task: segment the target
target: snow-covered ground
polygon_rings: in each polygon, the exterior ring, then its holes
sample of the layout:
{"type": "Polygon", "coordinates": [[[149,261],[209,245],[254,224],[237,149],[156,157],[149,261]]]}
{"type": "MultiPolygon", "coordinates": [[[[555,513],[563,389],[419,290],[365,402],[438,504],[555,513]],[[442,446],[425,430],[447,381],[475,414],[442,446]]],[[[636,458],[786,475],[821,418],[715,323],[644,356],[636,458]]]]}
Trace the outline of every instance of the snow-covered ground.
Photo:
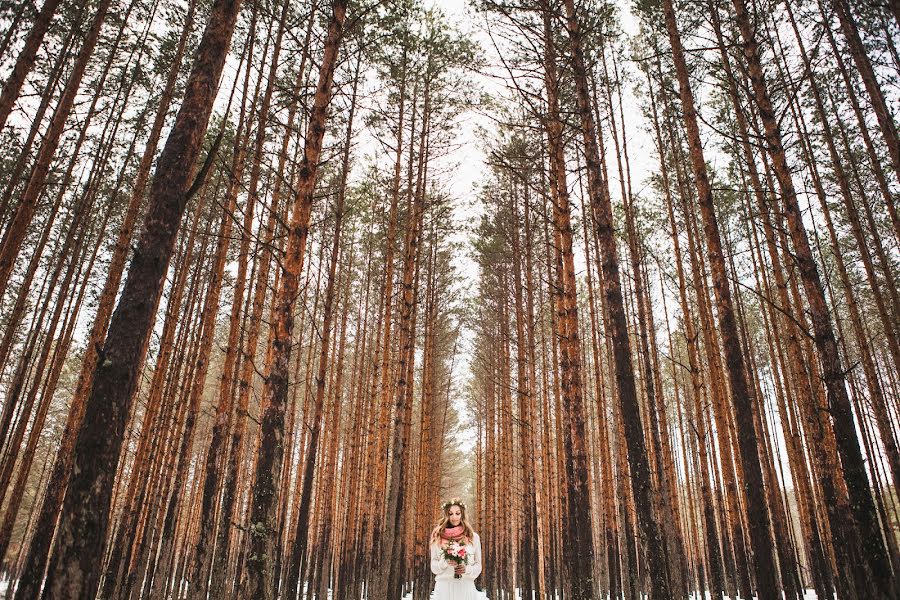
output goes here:
{"type": "MultiPolygon", "coordinates": [[[[9,586],[10,581],[4,578],[0,578],[0,598],[4,597],[9,586]]],[[[690,597],[690,600],[713,600],[708,592],[702,596],[693,593],[690,597]]],[[[817,598],[814,590],[807,590],[804,596],[805,600],[817,600],[817,598]]],[[[518,589],[516,596],[517,600],[525,600],[518,589]]],[[[402,600],[412,600],[412,594],[408,593],[402,600]]],[[[480,598],[488,599],[487,595],[483,592],[480,593],[480,598]]],[[[329,589],[328,600],[331,600],[331,594],[329,589]]],[[[733,600],[742,600],[738,597],[733,600]]]]}
{"type": "MultiPolygon", "coordinates": [[[[708,591],[702,596],[696,594],[692,594],[688,597],[692,600],[712,600],[712,598],[708,591]]],[[[814,590],[807,590],[804,595],[805,600],[817,600],[817,598],[814,590]]],[[[520,590],[517,590],[516,596],[517,600],[524,600],[520,590]]],[[[405,595],[402,600],[412,600],[412,593],[405,595]]],[[[481,597],[487,599],[487,595],[483,592],[481,592],[481,597]]],[[[739,596],[732,600],[742,600],[739,596]]],[[[729,598],[724,600],[730,600],[729,598]]]]}

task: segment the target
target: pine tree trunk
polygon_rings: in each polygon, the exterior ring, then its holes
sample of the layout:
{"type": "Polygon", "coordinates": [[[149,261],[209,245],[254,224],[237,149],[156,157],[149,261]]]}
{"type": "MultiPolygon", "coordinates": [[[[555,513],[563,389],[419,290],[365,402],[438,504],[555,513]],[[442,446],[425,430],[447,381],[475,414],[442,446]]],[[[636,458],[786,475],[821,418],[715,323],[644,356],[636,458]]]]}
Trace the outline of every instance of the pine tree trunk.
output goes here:
{"type": "MultiPolygon", "coordinates": [[[[618,254],[613,228],[611,202],[600,171],[600,155],[597,147],[595,122],[592,114],[579,24],[573,0],[565,0],[567,26],[570,40],[578,109],[586,156],[588,187],[594,222],[600,244],[600,258],[603,275],[604,295],[608,313],[607,330],[612,342],[617,393],[625,431],[628,460],[631,472],[631,487],[634,497],[643,544],[642,550],[649,564],[665,565],[665,554],[660,528],[653,510],[651,476],[631,359],[631,351],[620,280],[618,254]]],[[[668,598],[671,585],[665,568],[656,568],[651,571],[651,598],[668,598]]]]}
{"type": "MultiPolygon", "coordinates": [[[[870,100],[883,136],[896,177],[900,180],[900,139],[898,135],[897,128],[883,92],[875,74],[874,68],[865,50],[851,7],[846,0],[834,0],[833,5],[840,24],[841,29],[848,44],[850,53],[862,79],[870,100]]],[[[892,5],[897,5],[893,0],[892,5]]],[[[736,4],[736,10],[740,12],[736,4]]]]}
{"type": "MultiPolygon", "coordinates": [[[[806,68],[810,71],[810,86],[823,130],[823,135],[850,225],[867,277],[895,366],[900,366],[900,348],[874,268],[869,242],[865,237],[847,175],[835,144],[834,136],[819,88],[793,14],[789,7],[789,15],[806,68]]],[[[900,454],[889,423],[884,405],[884,398],[866,342],[860,337],[861,352],[863,356],[864,370],[873,392],[871,400],[896,489],[900,489],[900,454]]],[[[876,252],[881,248],[881,257],[884,253],[877,231],[873,229],[872,234],[876,239],[874,245],[876,252]]],[[[848,296],[848,303],[855,309],[855,299],[849,297],[855,294],[852,287],[846,287],[845,292],[848,296]]],[[[887,289],[897,291],[891,278],[887,279],[887,289]]],[[[823,212],[828,211],[827,204],[822,203],[823,212]]],[[[837,255],[840,251],[836,245],[833,249],[837,255]]],[[[842,257],[836,256],[837,261],[843,262],[842,257]]]]}
{"type": "MultiPolygon", "coordinates": [[[[317,371],[315,377],[315,394],[312,420],[304,415],[305,425],[309,430],[309,437],[304,455],[302,488],[298,502],[298,514],[291,556],[305,557],[309,541],[309,524],[314,472],[318,454],[324,407],[327,375],[337,282],[337,266],[340,248],[344,214],[345,186],[348,167],[350,138],[352,125],[353,108],[351,108],[350,119],[346,136],[342,177],[334,212],[335,221],[325,294],[322,321],[320,332],[320,351],[317,371]]],[[[296,593],[296,589],[288,587],[288,594],[292,596],[296,593]]]]}
{"type": "MultiPolygon", "coordinates": [[[[862,559],[868,572],[864,584],[872,598],[890,597],[892,578],[871,493],[845,381],[845,377],[823,288],[816,263],[813,259],[782,141],[781,132],[769,95],[750,18],[743,0],[733,0],[737,23],[744,41],[744,51],[754,95],[765,130],[767,147],[779,185],[802,282],[807,295],[815,342],[822,365],[831,415],[831,421],[841,458],[845,483],[850,496],[851,509],[864,545],[862,559]]],[[[900,151],[895,140],[892,155],[900,159],[900,151]]]]}
{"type": "Polygon", "coordinates": [[[0,131],[4,127],[14,104],[18,96],[25,79],[34,66],[38,51],[55,13],[62,0],[45,0],[34,20],[31,28],[13,68],[3,85],[0,95],[0,131]]]}
{"type": "MultiPolygon", "coordinates": [[[[875,147],[854,87],[844,61],[838,50],[834,35],[830,28],[824,28],[835,61],[841,74],[847,96],[853,109],[860,135],[863,139],[870,166],[876,179],[890,217],[896,241],[900,242],[900,216],[890,190],[885,172],[875,147]]],[[[900,2],[894,0],[893,5],[900,9],[900,2]]],[[[820,1],[818,8],[823,9],[820,1]]],[[[790,12],[790,4],[787,8],[790,12]]]]}
{"type": "Polygon", "coordinates": [[[256,462],[256,477],[252,502],[246,595],[255,599],[274,598],[276,593],[274,568],[275,534],[278,528],[276,494],[279,487],[283,455],[284,416],[288,390],[289,368],[294,320],[293,315],[306,246],[314,191],[332,90],[333,77],[343,33],[346,10],[345,0],[334,0],[314,101],[308,125],[303,159],[291,214],[287,246],[280,272],[280,279],[274,300],[273,335],[269,347],[263,396],[264,413],[261,420],[261,437],[260,452],[256,462]]]}
{"type": "MultiPolygon", "coordinates": [[[[280,18],[265,90],[258,112],[258,116],[248,195],[244,209],[244,216],[230,319],[229,335],[224,367],[220,378],[218,403],[204,470],[200,474],[202,494],[201,509],[203,514],[215,514],[215,496],[218,492],[217,466],[220,460],[220,449],[231,425],[232,405],[235,395],[232,383],[240,341],[240,310],[244,303],[250,247],[256,205],[259,203],[258,190],[263,148],[285,25],[288,2],[284,2],[280,18]]],[[[194,559],[190,571],[189,599],[206,598],[211,558],[211,540],[216,518],[206,518],[201,524],[194,559]]],[[[231,221],[242,182],[246,161],[246,146],[249,141],[250,124],[244,130],[244,110],[243,105],[234,152],[235,158],[220,235],[226,239],[230,237],[231,221]]],[[[244,90],[246,95],[251,70],[248,65],[245,77],[244,90]]],[[[247,60],[252,63],[252,43],[247,60]]],[[[268,59],[268,43],[262,59],[268,59]]]]}
{"type": "Polygon", "coordinates": [[[566,428],[558,433],[565,443],[567,486],[566,532],[564,549],[566,560],[572,567],[572,594],[575,599],[591,598],[596,592],[594,578],[594,556],[590,510],[590,491],[588,485],[588,457],[585,442],[585,412],[583,402],[583,383],[578,321],[570,203],[566,182],[562,130],[559,114],[559,85],[549,6],[542,6],[544,32],[544,82],[547,95],[549,117],[546,124],[550,155],[552,218],[560,289],[555,298],[555,334],[559,341],[560,389],[566,418],[558,426],[566,428]]]}
{"type": "Polygon", "coordinates": [[[69,483],[60,520],[57,544],[51,559],[45,595],[52,598],[89,596],[95,592],[102,566],[95,559],[96,548],[101,546],[106,533],[113,478],[139,372],[144,360],[146,345],[153,323],[164,276],[187,199],[191,170],[184,167],[196,163],[240,6],[240,0],[218,0],[214,5],[188,83],[186,95],[162,154],[151,186],[146,228],[139,241],[94,377],[94,384],[86,403],[84,419],[74,448],[73,475],[69,483]]]}
{"type": "MultiPolygon", "coordinates": [[[[741,148],[748,171],[759,214],[762,215],[763,224],[771,265],[775,278],[782,310],[788,311],[791,305],[780,259],[777,250],[773,227],[768,212],[765,195],[752,151],[747,121],[740,103],[735,78],[722,34],[717,12],[715,11],[713,21],[728,85],[728,89],[740,135],[741,148]]],[[[784,332],[791,359],[796,394],[804,398],[803,402],[809,405],[813,403],[813,393],[805,376],[802,354],[795,329],[795,323],[791,318],[786,318],[780,331],[784,332]]],[[[805,465],[801,464],[802,456],[797,437],[789,431],[786,411],[781,394],[776,393],[788,443],[788,452],[791,457],[794,480],[798,482],[803,500],[809,502],[809,484],[805,474],[805,465]]],[[[815,581],[820,594],[825,594],[824,585],[830,587],[831,575],[825,561],[817,519],[813,519],[804,525],[810,528],[810,551],[815,581]],[[819,586],[820,577],[828,581],[819,586]]],[[[778,322],[774,314],[769,314],[771,323],[778,322]]],[[[772,313],[772,305],[768,304],[769,313],[772,313]]],[[[754,240],[757,232],[753,228],[754,240]]]]}

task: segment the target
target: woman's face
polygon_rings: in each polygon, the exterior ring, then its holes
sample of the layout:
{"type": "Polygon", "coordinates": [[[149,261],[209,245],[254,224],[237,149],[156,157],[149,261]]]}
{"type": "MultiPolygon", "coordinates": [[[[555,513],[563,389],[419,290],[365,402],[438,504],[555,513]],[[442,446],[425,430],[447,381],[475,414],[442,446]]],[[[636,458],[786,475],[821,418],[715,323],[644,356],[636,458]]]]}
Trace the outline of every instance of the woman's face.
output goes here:
{"type": "Polygon", "coordinates": [[[462,517],[462,512],[460,507],[456,505],[452,505],[448,511],[448,518],[451,525],[455,527],[460,524],[462,517]]]}

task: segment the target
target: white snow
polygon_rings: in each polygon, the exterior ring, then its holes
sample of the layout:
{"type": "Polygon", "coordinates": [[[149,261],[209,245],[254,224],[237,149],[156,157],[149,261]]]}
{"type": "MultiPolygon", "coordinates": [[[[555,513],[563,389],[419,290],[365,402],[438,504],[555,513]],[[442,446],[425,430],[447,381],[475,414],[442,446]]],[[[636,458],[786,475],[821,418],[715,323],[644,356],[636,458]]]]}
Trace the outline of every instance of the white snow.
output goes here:
{"type": "MultiPolygon", "coordinates": [[[[699,600],[703,597],[703,600],[712,600],[712,597],[708,591],[702,597],[695,593],[692,594],[688,597],[692,600],[699,600]]],[[[805,590],[804,600],[817,600],[817,598],[814,590],[805,590]]],[[[525,600],[522,595],[521,590],[516,589],[516,599],[525,600]]],[[[405,595],[402,600],[412,600],[412,593],[405,595]]],[[[723,600],[742,600],[740,596],[738,596],[733,599],[727,598],[723,598],[723,600]]],[[[483,592],[481,592],[483,598],[488,599],[487,595],[483,592]]]]}

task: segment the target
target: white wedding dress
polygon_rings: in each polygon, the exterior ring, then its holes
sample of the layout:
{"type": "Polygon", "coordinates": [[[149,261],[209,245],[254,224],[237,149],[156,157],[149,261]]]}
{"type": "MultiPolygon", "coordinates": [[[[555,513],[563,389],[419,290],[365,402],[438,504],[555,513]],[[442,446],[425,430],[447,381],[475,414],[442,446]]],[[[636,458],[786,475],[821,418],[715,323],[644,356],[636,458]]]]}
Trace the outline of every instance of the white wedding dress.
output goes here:
{"type": "Polygon", "coordinates": [[[482,555],[480,537],[475,532],[472,542],[466,545],[467,554],[472,557],[472,561],[466,566],[466,570],[459,579],[454,578],[454,566],[442,558],[440,547],[436,544],[431,544],[431,570],[435,575],[436,581],[432,600],[482,600],[483,596],[476,589],[474,581],[482,571],[482,555]]]}

